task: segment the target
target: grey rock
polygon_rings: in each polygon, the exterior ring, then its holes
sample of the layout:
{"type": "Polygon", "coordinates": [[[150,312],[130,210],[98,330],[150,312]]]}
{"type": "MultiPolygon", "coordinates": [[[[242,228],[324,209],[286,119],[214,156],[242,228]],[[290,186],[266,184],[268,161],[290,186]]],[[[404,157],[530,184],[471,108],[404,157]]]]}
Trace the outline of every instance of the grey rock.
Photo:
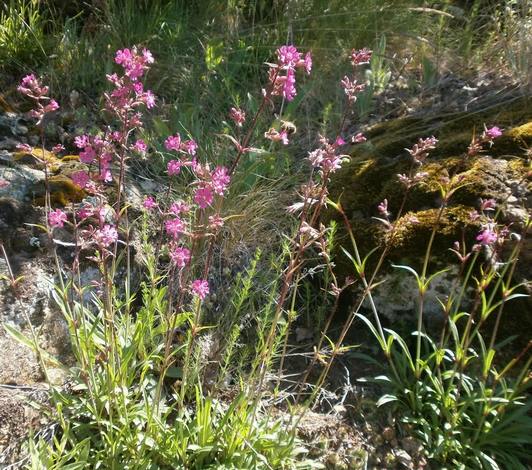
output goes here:
{"type": "Polygon", "coordinates": [[[0,197],[9,197],[18,201],[23,202],[28,200],[31,198],[30,189],[38,183],[45,181],[45,174],[43,171],[23,166],[9,167],[4,167],[0,166],[0,178],[1,178],[9,183],[8,185],[0,188],[0,197]]]}

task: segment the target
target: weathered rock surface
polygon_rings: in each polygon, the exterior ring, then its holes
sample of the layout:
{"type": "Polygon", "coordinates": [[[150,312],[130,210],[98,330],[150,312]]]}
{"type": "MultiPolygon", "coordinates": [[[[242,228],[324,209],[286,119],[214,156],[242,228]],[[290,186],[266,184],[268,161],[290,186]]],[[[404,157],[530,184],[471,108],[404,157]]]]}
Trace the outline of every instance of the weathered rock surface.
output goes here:
{"type": "MultiPolygon", "coordinates": [[[[494,198],[502,209],[500,220],[516,233],[522,232],[525,220],[531,215],[532,199],[532,169],[530,165],[530,147],[532,143],[532,110],[530,98],[518,97],[478,110],[426,118],[411,117],[398,119],[376,125],[367,131],[368,142],[355,148],[348,163],[335,176],[331,185],[331,199],[340,201],[352,224],[361,252],[367,253],[376,246],[383,246],[387,236],[384,225],[374,219],[379,216],[377,205],[386,198],[393,221],[403,202],[405,191],[396,174],[408,174],[411,164],[411,156],[403,149],[412,147],[420,137],[434,136],[439,139],[437,147],[430,155],[422,169],[429,174],[423,182],[411,190],[404,202],[403,215],[396,221],[397,231],[393,239],[389,241],[389,261],[420,269],[425,252],[441,203],[438,183],[442,177],[462,176],[464,185],[453,196],[439,224],[430,261],[431,272],[458,261],[449,250],[455,241],[465,241],[470,248],[481,228],[480,222],[471,218],[471,212],[479,207],[480,199],[494,198]],[[467,157],[466,152],[473,135],[482,132],[484,126],[499,125],[505,132],[490,149],[475,157],[467,157]]],[[[417,291],[405,271],[391,268],[389,262],[384,265],[381,279],[386,282],[375,290],[376,301],[382,314],[390,319],[407,318],[415,311],[417,291]]],[[[516,282],[523,282],[532,278],[532,252],[528,241],[516,271],[516,282]]],[[[353,267],[348,264],[346,258],[339,254],[337,261],[341,273],[353,275],[353,267]]],[[[443,292],[435,292],[434,301],[427,302],[429,310],[440,311],[436,297],[444,298],[443,292]]],[[[449,273],[440,278],[435,290],[441,290],[450,280],[449,273]]],[[[336,219],[342,228],[340,217],[330,209],[325,218],[336,219]]],[[[340,238],[337,242],[349,250],[349,240],[340,238]]],[[[532,322],[530,307],[525,321],[532,322]]]]}

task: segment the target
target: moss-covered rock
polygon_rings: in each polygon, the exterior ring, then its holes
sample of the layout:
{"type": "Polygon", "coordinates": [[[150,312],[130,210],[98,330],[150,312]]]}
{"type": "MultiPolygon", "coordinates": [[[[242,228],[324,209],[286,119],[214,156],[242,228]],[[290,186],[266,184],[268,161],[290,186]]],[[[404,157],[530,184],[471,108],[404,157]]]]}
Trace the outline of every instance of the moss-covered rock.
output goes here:
{"type": "MultiPolygon", "coordinates": [[[[86,193],[76,185],[73,182],[68,176],[62,174],[51,176],[48,180],[48,186],[50,194],[50,199],[52,206],[65,206],[74,203],[80,203],[86,195],[86,193]]],[[[32,192],[34,196],[34,204],[43,206],[45,202],[45,181],[39,183],[32,188],[32,192]]]]}
{"type": "Polygon", "coordinates": [[[19,164],[27,165],[38,168],[43,168],[46,163],[51,171],[56,171],[61,164],[61,160],[55,156],[52,152],[38,148],[33,148],[31,152],[21,151],[13,153],[13,161],[19,164]]]}
{"type": "MultiPolygon", "coordinates": [[[[477,112],[451,114],[424,119],[410,117],[377,124],[367,132],[368,142],[353,148],[350,161],[334,176],[330,186],[331,200],[340,201],[352,225],[360,250],[364,255],[376,246],[388,246],[388,260],[420,269],[433,228],[438,221],[430,262],[431,271],[448,264],[454,255],[449,250],[455,241],[465,241],[470,248],[481,228],[480,222],[471,217],[471,213],[479,208],[480,199],[493,198],[503,205],[502,220],[511,224],[512,230],[519,231],[532,203],[532,171],[529,148],[532,144],[532,109],[527,98],[518,98],[477,112]],[[432,135],[439,140],[437,148],[431,152],[422,169],[428,176],[405,195],[405,189],[398,179],[397,174],[408,174],[413,162],[405,148],[411,148],[419,138],[432,135]],[[497,139],[492,147],[475,157],[467,157],[467,150],[473,135],[483,132],[484,125],[499,125],[504,131],[503,136],[497,139]],[[440,182],[444,178],[461,178],[461,187],[453,195],[439,221],[438,214],[441,203],[440,182]],[[379,214],[376,206],[384,199],[388,199],[388,208],[397,227],[392,238],[383,224],[375,219],[379,214]],[[400,218],[396,219],[402,206],[400,218]]],[[[355,274],[346,257],[339,253],[336,258],[339,274],[345,276],[355,274]]],[[[331,209],[324,214],[325,222],[335,219],[342,228],[342,219],[331,209]]],[[[349,240],[340,229],[338,243],[349,250],[349,240]]],[[[520,269],[521,279],[532,277],[529,266],[524,274],[520,269]]],[[[390,264],[385,262],[383,274],[392,272],[386,268],[390,264]]],[[[372,259],[374,264],[379,255],[373,255],[372,259]]],[[[368,264],[371,271],[371,259],[368,264]]]]}
{"type": "Polygon", "coordinates": [[[464,153],[474,134],[480,134],[483,130],[485,125],[497,125],[506,131],[489,152],[491,156],[512,155],[523,152],[523,148],[532,144],[532,114],[531,99],[525,96],[508,100],[492,106],[487,106],[476,111],[446,114],[429,117],[407,117],[381,123],[374,126],[367,131],[368,143],[366,147],[370,149],[370,153],[382,157],[393,158],[404,154],[404,148],[410,148],[419,138],[434,135],[440,140],[438,147],[431,154],[432,158],[456,156],[464,153]]]}

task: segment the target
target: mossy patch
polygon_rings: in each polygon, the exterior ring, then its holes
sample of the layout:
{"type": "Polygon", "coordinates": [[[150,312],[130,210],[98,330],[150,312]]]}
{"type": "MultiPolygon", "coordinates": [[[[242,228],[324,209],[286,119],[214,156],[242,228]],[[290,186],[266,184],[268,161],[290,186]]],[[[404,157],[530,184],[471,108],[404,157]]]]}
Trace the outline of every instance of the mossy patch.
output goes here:
{"type": "MultiPolygon", "coordinates": [[[[386,238],[383,226],[372,218],[378,217],[377,205],[386,198],[392,221],[396,218],[401,206],[403,210],[398,223],[397,236],[391,243],[389,257],[396,262],[403,260],[416,264],[423,257],[441,202],[440,183],[443,178],[461,176],[463,186],[455,192],[438,225],[433,252],[435,262],[448,259],[451,255],[448,249],[455,240],[465,240],[472,244],[480,228],[479,224],[471,221],[470,213],[479,207],[480,199],[493,198],[500,202],[506,199],[512,192],[512,187],[522,183],[530,174],[528,147],[532,142],[532,109],[528,105],[530,100],[525,97],[515,99],[472,113],[455,113],[424,119],[413,117],[398,119],[374,126],[367,134],[369,142],[355,147],[350,160],[334,177],[330,186],[331,200],[340,201],[361,243],[361,252],[366,253],[376,246],[383,246],[386,238]],[[431,152],[422,169],[428,176],[405,195],[405,189],[398,179],[398,174],[408,174],[412,166],[411,158],[405,149],[413,146],[419,138],[431,135],[439,139],[437,149],[431,152]],[[484,126],[499,125],[505,132],[493,146],[477,157],[467,157],[467,149],[473,134],[482,132],[484,126]],[[412,215],[420,222],[412,223],[412,215]]],[[[342,228],[341,218],[331,210],[324,212],[324,221],[335,219],[342,228]]],[[[338,245],[350,243],[340,229],[338,245]]]]}
{"type": "Polygon", "coordinates": [[[470,246],[473,242],[481,226],[479,222],[471,219],[471,207],[464,205],[456,205],[444,209],[438,220],[440,209],[435,208],[407,213],[398,220],[394,236],[389,240],[391,256],[408,264],[415,264],[423,259],[432,233],[435,228],[436,233],[432,247],[432,253],[437,255],[440,259],[450,260],[453,256],[449,250],[455,241],[464,240],[470,246]]]}
{"type": "Polygon", "coordinates": [[[52,152],[38,148],[33,148],[31,152],[22,151],[13,153],[13,160],[18,163],[33,166],[39,168],[43,168],[45,163],[48,164],[50,171],[56,171],[61,164],[61,160],[58,159],[52,152]]]}
{"type": "Polygon", "coordinates": [[[75,161],[79,161],[79,155],[66,155],[62,157],[61,158],[61,162],[68,162],[75,161]]]}
{"type": "Polygon", "coordinates": [[[494,156],[507,155],[522,155],[528,145],[532,144],[532,114],[531,99],[525,96],[513,99],[472,112],[464,112],[433,116],[429,118],[407,117],[381,123],[374,126],[366,133],[375,157],[395,157],[404,154],[404,149],[409,148],[421,137],[436,136],[440,141],[437,148],[431,154],[431,158],[447,157],[465,153],[473,135],[482,133],[484,126],[498,125],[506,132],[487,153],[494,156]]]}
{"type": "MultiPolygon", "coordinates": [[[[86,193],[76,185],[72,181],[68,176],[60,174],[52,176],[48,179],[48,186],[50,194],[50,200],[53,207],[59,206],[63,207],[71,203],[76,203],[81,202],[86,195],[86,193]]],[[[41,182],[33,187],[34,204],[44,206],[45,202],[45,183],[41,182]]]]}

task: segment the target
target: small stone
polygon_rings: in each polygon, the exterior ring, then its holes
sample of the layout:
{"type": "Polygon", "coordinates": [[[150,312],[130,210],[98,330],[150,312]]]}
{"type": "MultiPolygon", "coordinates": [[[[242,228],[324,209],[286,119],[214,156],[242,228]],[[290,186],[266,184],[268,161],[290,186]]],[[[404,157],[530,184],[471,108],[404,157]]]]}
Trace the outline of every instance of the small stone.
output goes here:
{"type": "Polygon", "coordinates": [[[7,138],[1,141],[0,142],[0,150],[15,150],[17,146],[20,142],[12,138],[7,137],[9,138],[7,138]]]}
{"type": "Polygon", "coordinates": [[[413,468],[413,463],[412,458],[405,450],[401,449],[397,449],[393,451],[398,462],[402,464],[404,467],[409,468],[413,468]]]}
{"type": "Polygon", "coordinates": [[[423,448],[419,441],[413,437],[409,436],[410,437],[406,437],[401,440],[401,445],[405,450],[411,454],[418,454],[422,452],[423,448]]]}
{"type": "Polygon", "coordinates": [[[386,427],[382,432],[382,437],[383,437],[385,441],[389,442],[395,439],[396,434],[395,433],[394,429],[391,427],[386,427]]]}

